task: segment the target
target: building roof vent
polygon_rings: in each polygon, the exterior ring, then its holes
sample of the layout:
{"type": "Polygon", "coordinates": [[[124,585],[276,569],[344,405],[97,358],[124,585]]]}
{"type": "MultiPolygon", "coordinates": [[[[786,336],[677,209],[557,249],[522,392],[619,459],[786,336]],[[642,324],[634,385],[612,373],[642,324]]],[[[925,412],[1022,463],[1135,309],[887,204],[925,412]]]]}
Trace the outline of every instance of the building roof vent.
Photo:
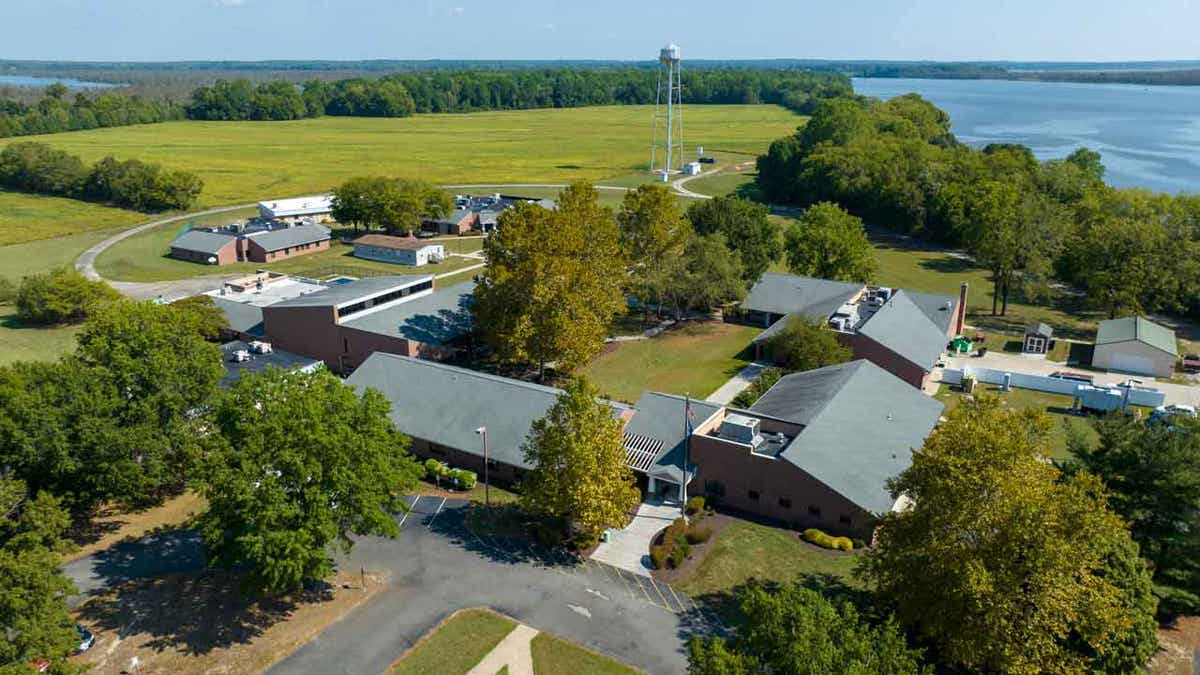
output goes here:
{"type": "Polygon", "coordinates": [[[760,420],[735,413],[731,413],[726,416],[719,429],[719,437],[723,439],[754,447],[760,444],[764,440],[759,433],[760,420]]]}

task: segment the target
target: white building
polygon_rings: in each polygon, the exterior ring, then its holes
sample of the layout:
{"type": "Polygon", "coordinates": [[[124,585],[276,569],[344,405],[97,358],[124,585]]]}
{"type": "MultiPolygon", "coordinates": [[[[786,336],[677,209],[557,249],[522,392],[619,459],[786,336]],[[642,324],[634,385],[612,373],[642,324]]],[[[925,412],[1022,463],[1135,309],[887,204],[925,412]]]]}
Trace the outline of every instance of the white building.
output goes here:
{"type": "Polygon", "coordinates": [[[443,244],[414,239],[384,235],[370,234],[359,237],[354,242],[354,256],[381,262],[413,266],[421,266],[432,262],[436,263],[445,259],[445,252],[443,244]]]}
{"type": "Polygon", "coordinates": [[[332,195],[315,195],[303,197],[263,201],[258,203],[258,209],[261,217],[267,219],[290,221],[306,218],[321,222],[331,221],[332,195]]]}

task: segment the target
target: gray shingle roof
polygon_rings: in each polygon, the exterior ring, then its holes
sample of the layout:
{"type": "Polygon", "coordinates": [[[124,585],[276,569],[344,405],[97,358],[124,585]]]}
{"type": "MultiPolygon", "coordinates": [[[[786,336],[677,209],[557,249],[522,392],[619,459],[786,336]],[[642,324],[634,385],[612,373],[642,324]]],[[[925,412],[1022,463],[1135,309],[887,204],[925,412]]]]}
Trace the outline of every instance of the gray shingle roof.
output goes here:
{"type": "Polygon", "coordinates": [[[362,298],[368,297],[394,288],[398,288],[432,278],[432,275],[392,275],[355,280],[349,283],[332,285],[322,290],[273,304],[271,308],[288,307],[332,307],[362,298]]]}
{"type": "MultiPolygon", "coordinates": [[[[625,432],[653,439],[662,443],[662,447],[653,461],[653,468],[648,471],[648,475],[665,478],[676,483],[682,482],[685,444],[684,421],[685,397],[654,392],[644,392],[638,400],[635,413],[626,425],[625,432]]],[[[693,428],[699,425],[719,410],[720,406],[693,399],[691,403],[693,416],[692,423],[693,428]]]]}
{"type": "Polygon", "coordinates": [[[1024,334],[1027,335],[1036,335],[1048,338],[1052,337],[1053,331],[1052,327],[1045,323],[1037,322],[1026,326],[1024,334]]]}
{"type": "Polygon", "coordinates": [[[247,237],[269,252],[281,250],[301,245],[319,242],[330,239],[330,231],[324,227],[314,224],[302,224],[291,227],[249,234],[247,237]]]}
{"type": "Polygon", "coordinates": [[[489,458],[515,466],[528,468],[521,449],[533,422],[543,417],[562,391],[556,389],[455,367],[430,361],[376,352],[354,371],[346,382],[361,389],[373,388],[382,392],[392,405],[390,416],[397,429],[409,435],[466,452],[482,455],[481,439],[474,430],[481,426],[487,426],[489,458]]]}
{"type": "Polygon", "coordinates": [[[803,424],[803,429],[780,456],[866,510],[877,513],[889,511],[894,502],[886,487],[886,481],[910,466],[913,448],[919,448],[940,417],[943,405],[865,359],[785,376],[751,407],[751,411],[803,424]]]}
{"type": "Polygon", "coordinates": [[[236,332],[262,336],[264,334],[263,323],[263,315],[261,307],[246,303],[236,302],[217,296],[211,296],[215,306],[221,310],[230,329],[236,332]]]}
{"type": "Polygon", "coordinates": [[[898,291],[857,329],[858,333],[871,339],[927,371],[931,370],[943,352],[947,341],[947,333],[932,322],[923,309],[915,303],[907,291],[898,291]]]}
{"type": "Polygon", "coordinates": [[[206,230],[193,229],[183,232],[170,243],[170,248],[178,248],[183,250],[194,251],[216,255],[220,249],[236,241],[236,236],[228,234],[211,232],[206,230]]]}
{"type": "Polygon", "coordinates": [[[751,289],[745,301],[740,304],[743,309],[781,315],[799,313],[813,320],[824,321],[839,307],[864,288],[864,284],[773,273],[765,273],[751,289]]]}
{"type": "Polygon", "coordinates": [[[1137,341],[1143,343],[1172,355],[1178,355],[1176,339],[1174,332],[1141,316],[1137,316],[1102,321],[1099,325],[1095,345],[1113,344],[1122,342],[1137,341]]]}
{"type": "Polygon", "coordinates": [[[442,289],[438,289],[431,294],[370,313],[352,315],[342,321],[342,325],[360,330],[392,336],[399,335],[411,340],[427,344],[444,344],[470,332],[474,323],[469,307],[473,299],[475,281],[467,281],[442,289]]]}
{"type": "Polygon", "coordinates": [[[955,314],[954,309],[958,297],[946,295],[923,293],[907,290],[897,291],[904,293],[941,331],[943,336],[947,336],[955,314]]]}

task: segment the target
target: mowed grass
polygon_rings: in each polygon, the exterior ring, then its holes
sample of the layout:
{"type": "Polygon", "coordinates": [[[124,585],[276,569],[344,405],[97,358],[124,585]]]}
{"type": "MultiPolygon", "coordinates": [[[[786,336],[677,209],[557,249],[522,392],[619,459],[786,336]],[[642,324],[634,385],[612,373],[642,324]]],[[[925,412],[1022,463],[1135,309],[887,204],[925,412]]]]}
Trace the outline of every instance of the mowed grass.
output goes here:
{"type": "Polygon", "coordinates": [[[0,366],[17,361],[42,361],[53,360],[64,354],[74,350],[76,336],[80,330],[79,325],[50,327],[27,326],[17,319],[15,309],[8,305],[0,305],[0,366]]]}
{"type": "MultiPolygon", "coordinates": [[[[976,394],[983,393],[999,396],[1005,405],[1013,409],[1037,409],[1045,412],[1050,416],[1053,423],[1049,440],[1050,448],[1050,457],[1059,461],[1071,458],[1067,442],[1072,432],[1080,434],[1089,442],[1093,443],[1099,438],[1088,418],[1072,413],[1073,398],[1069,396],[1016,388],[1001,394],[998,385],[981,384],[976,386],[976,394]]],[[[947,414],[962,401],[962,394],[945,385],[941,385],[935,397],[945,405],[943,414],[947,414]]]]}
{"type": "Polygon", "coordinates": [[[855,583],[852,572],[858,553],[847,553],[822,549],[801,540],[795,531],[742,520],[738,520],[719,531],[710,551],[691,576],[675,584],[692,596],[718,603],[726,602],[734,591],[753,579],[763,582],[783,583],[797,580],[808,574],[834,575],[849,584],[855,583]]]}
{"type": "MultiPolygon", "coordinates": [[[[57,237],[101,230],[111,230],[119,227],[132,225],[150,219],[145,214],[71,199],[0,190],[0,247],[57,237]]],[[[14,252],[6,248],[0,248],[0,269],[5,265],[5,259],[14,252]]]]}
{"type": "Polygon", "coordinates": [[[516,627],[516,623],[493,612],[479,609],[471,609],[458,612],[441,624],[421,640],[392,667],[391,675],[423,675],[429,673],[452,675],[465,674],[481,660],[506,636],[516,627]]]}
{"type": "Polygon", "coordinates": [[[600,654],[591,651],[546,633],[539,633],[530,644],[535,675],[636,675],[639,671],[600,654]]]}
{"type": "MultiPolygon", "coordinates": [[[[286,122],[174,122],[20,138],[47,143],[93,162],[107,155],[156,162],[170,168],[194,171],[206,182],[199,205],[217,205],[325,191],[354,175],[377,174],[422,178],[435,183],[564,183],[576,179],[595,180],[632,173],[648,165],[651,106],[612,106],[588,108],[422,115],[393,119],[332,117],[286,122]]],[[[768,105],[720,106],[689,106],[687,132],[688,144],[741,153],[762,153],[770,142],[793,131],[803,118],[781,107],[768,105]]]]}
{"type": "Polygon", "coordinates": [[[601,393],[619,401],[635,402],[645,390],[683,395],[688,394],[698,399],[703,399],[717,389],[749,362],[748,345],[762,328],[715,322],[691,322],[652,339],[613,343],[581,371],[598,387],[601,393]]]}
{"type": "Polygon", "coordinates": [[[35,273],[43,272],[58,266],[71,266],[81,252],[113,234],[113,230],[97,230],[51,239],[47,239],[0,247],[0,277],[16,283],[23,277],[35,273]]]}

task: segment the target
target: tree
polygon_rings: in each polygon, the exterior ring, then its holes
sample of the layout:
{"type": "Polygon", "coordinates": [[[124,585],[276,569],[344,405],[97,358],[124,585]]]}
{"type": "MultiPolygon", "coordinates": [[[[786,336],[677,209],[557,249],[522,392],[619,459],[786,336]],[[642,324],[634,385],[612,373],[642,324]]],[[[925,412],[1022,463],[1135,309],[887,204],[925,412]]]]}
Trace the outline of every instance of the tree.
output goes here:
{"type": "Polygon", "coordinates": [[[118,293],[101,280],[91,281],[74,269],[66,266],[53,269],[48,272],[30,275],[23,278],[17,290],[15,299],[18,318],[23,322],[36,325],[52,325],[78,322],[121,297],[118,293]]]}
{"type": "Polygon", "coordinates": [[[1074,151],[1067,157],[1065,161],[1076,166],[1082,170],[1086,176],[1096,183],[1102,183],[1105,172],[1101,154],[1085,147],[1080,147],[1074,151]]]}
{"type": "Polygon", "coordinates": [[[572,381],[544,417],[534,422],[523,448],[525,460],[533,467],[522,482],[521,503],[531,512],[546,517],[564,519],[585,542],[594,542],[604,529],[623,525],[630,510],[635,508],[640,498],[631,469],[627,465],[621,425],[608,404],[597,400],[598,391],[583,378],[572,381]]]}
{"type": "Polygon", "coordinates": [[[658,264],[658,269],[644,281],[648,294],[658,300],[660,307],[665,304],[673,308],[677,317],[685,310],[706,310],[743,299],[747,293],[739,260],[726,246],[724,236],[718,233],[705,236],[692,236],[681,255],[668,257],[658,264]]]}
{"type": "Polygon", "coordinates": [[[680,211],[674,194],[662,184],[644,184],[626,193],[616,217],[622,250],[634,281],[635,288],[642,297],[643,302],[649,302],[652,288],[649,282],[657,276],[661,276],[662,270],[674,259],[683,255],[685,246],[691,235],[691,226],[680,211]]]}
{"type": "Polygon", "coordinates": [[[801,316],[780,319],[787,322],[781,330],[768,338],[765,344],[765,352],[774,363],[782,368],[792,371],[805,371],[846,362],[851,359],[852,353],[850,349],[839,342],[835,333],[824,326],[822,322],[813,321],[801,316]]]}
{"type": "Polygon", "coordinates": [[[956,407],[914,455],[911,466],[887,484],[894,497],[907,496],[913,506],[886,514],[877,530],[877,542],[860,564],[859,571],[884,601],[895,607],[899,620],[938,650],[946,662],[971,670],[1015,673],[1086,672],[1123,653],[1125,664],[1143,661],[1155,649],[1153,634],[1144,630],[1153,613],[1147,604],[1149,578],[1144,566],[1130,565],[1131,544],[1125,525],[1106,505],[1104,490],[1097,479],[1082,471],[1065,479],[1054,465],[1045,461],[1050,421],[1042,412],[1009,410],[996,397],[985,397],[956,407]]]}
{"type": "Polygon", "coordinates": [[[869,282],[874,275],[875,263],[872,249],[861,220],[833,203],[823,202],[809,208],[794,226],[786,230],[784,248],[790,270],[797,274],[818,278],[848,281],[869,282]]]}
{"type": "Polygon", "coordinates": [[[1109,503],[1115,512],[1127,521],[1143,556],[1152,564],[1156,594],[1161,598],[1161,611],[1167,616],[1200,612],[1200,425],[1193,421],[1176,418],[1169,424],[1147,424],[1132,417],[1116,415],[1094,421],[1099,440],[1094,445],[1079,437],[1072,439],[1070,446],[1073,458],[1065,467],[1070,472],[1084,470],[1098,476],[1109,492],[1109,503]]]}
{"type": "Polygon", "coordinates": [[[749,287],[781,256],[782,247],[779,227],[768,218],[769,211],[766,206],[732,196],[719,196],[713,199],[695,203],[688,208],[687,215],[698,235],[723,234],[731,251],[735,252],[741,260],[743,277],[749,287]]]}
{"type": "Polygon", "coordinates": [[[395,429],[388,416],[389,404],[379,391],[358,392],[325,371],[295,375],[271,368],[266,372],[242,377],[215,405],[208,452],[200,469],[199,485],[210,506],[199,523],[210,564],[225,567],[249,566],[247,587],[270,592],[297,589],[303,582],[323,579],[332,572],[331,547],[346,552],[352,547],[351,535],[397,536],[398,526],[393,517],[403,510],[402,496],[414,487],[422,469],[405,451],[409,440],[395,429]]]}
{"type": "Polygon", "coordinates": [[[618,229],[610,211],[599,204],[597,191],[587,183],[576,183],[560,192],[557,211],[523,203],[502,213],[497,231],[485,240],[486,267],[478,278],[472,310],[484,339],[503,359],[536,364],[543,375],[547,362],[554,362],[565,372],[587,361],[601,349],[613,317],[624,308],[625,265],[620,251],[618,229]]]}
{"type": "Polygon", "coordinates": [[[191,330],[207,341],[213,342],[219,340],[221,332],[228,328],[228,322],[222,310],[216,306],[211,296],[201,294],[187,297],[174,301],[170,305],[180,319],[191,326],[191,330]]]}
{"type": "Polygon", "coordinates": [[[443,217],[449,212],[453,204],[445,192],[426,182],[418,180],[380,177],[357,177],[347,181],[333,190],[332,216],[339,222],[352,224],[356,232],[360,224],[367,229],[379,228],[391,233],[417,230],[424,220],[443,217]]]}
{"type": "Polygon", "coordinates": [[[738,624],[736,638],[731,641],[721,638],[693,638],[689,645],[689,674],[706,675],[787,673],[796,675],[855,674],[862,673],[903,674],[932,672],[922,661],[921,651],[909,648],[903,633],[891,618],[879,625],[872,625],[861,617],[853,605],[847,602],[836,605],[814,590],[795,582],[772,592],[756,585],[741,594],[741,609],[746,619],[738,624]]]}

